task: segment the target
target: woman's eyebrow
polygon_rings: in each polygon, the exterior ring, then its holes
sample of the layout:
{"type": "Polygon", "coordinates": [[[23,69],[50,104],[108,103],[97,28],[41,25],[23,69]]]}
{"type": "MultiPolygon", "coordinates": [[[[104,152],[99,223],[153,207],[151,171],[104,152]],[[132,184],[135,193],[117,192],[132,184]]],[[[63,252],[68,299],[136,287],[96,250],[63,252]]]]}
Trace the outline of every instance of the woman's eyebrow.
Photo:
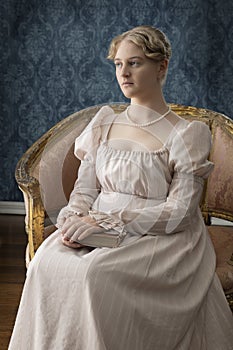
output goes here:
{"type": "MultiPolygon", "coordinates": [[[[130,60],[134,59],[138,59],[142,60],[143,58],[139,56],[133,56],[126,59],[130,60]]],[[[116,61],[120,61],[123,59],[119,58],[115,58],[114,61],[114,62],[116,61]]]]}

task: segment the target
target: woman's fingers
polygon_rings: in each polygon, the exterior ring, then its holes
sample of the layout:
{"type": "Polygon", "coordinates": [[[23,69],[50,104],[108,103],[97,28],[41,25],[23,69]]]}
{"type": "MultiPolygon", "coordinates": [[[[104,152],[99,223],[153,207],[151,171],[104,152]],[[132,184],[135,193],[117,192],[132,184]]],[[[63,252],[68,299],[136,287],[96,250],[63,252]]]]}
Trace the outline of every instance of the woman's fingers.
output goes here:
{"type": "Polygon", "coordinates": [[[81,244],[76,242],[71,242],[63,237],[62,239],[62,243],[66,246],[72,248],[78,248],[85,247],[81,244]]]}
{"type": "Polygon", "coordinates": [[[77,222],[81,220],[79,219],[82,218],[76,215],[72,215],[74,216],[71,216],[67,218],[66,219],[62,226],[63,227],[64,227],[70,224],[71,223],[77,222]]]}
{"type": "Polygon", "coordinates": [[[77,223],[72,223],[68,225],[62,229],[63,233],[64,236],[70,239],[71,239],[76,232],[78,232],[82,233],[83,230],[86,225],[85,223],[81,222],[75,222],[77,223]]]}
{"type": "Polygon", "coordinates": [[[68,218],[67,218],[64,224],[62,225],[61,232],[64,235],[66,235],[69,229],[75,225],[77,226],[75,227],[79,227],[79,225],[83,225],[83,223],[80,219],[80,217],[76,216],[72,216],[68,218]]]}
{"type": "Polygon", "coordinates": [[[103,228],[99,227],[95,220],[89,217],[89,216],[85,217],[81,217],[73,216],[68,218],[62,227],[61,231],[64,238],[71,243],[76,242],[85,238],[94,233],[98,233],[103,232],[103,228]]]}
{"type": "MultiPolygon", "coordinates": [[[[95,226],[90,226],[89,224],[89,227],[88,227],[84,230],[83,231],[80,235],[79,233],[78,240],[81,241],[90,235],[94,233],[99,233],[103,232],[103,228],[95,226]]],[[[73,237],[72,238],[73,240],[73,237]]]]}
{"type": "Polygon", "coordinates": [[[78,227],[70,238],[71,241],[80,241],[85,238],[94,233],[98,233],[103,232],[103,229],[97,226],[94,226],[87,224],[84,223],[83,225],[78,227]]]}
{"type": "Polygon", "coordinates": [[[94,219],[93,220],[90,216],[80,217],[75,215],[66,219],[66,220],[62,226],[61,230],[62,232],[62,234],[67,234],[67,231],[72,227],[76,226],[76,228],[77,228],[87,223],[93,226],[98,226],[98,225],[94,219]]]}

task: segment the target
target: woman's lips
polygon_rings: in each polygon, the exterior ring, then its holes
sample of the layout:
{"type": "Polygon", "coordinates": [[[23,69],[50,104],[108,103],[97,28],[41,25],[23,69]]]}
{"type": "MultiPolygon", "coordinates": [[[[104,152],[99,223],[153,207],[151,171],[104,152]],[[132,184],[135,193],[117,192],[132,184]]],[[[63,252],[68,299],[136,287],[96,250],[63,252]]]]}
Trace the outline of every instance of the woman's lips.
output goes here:
{"type": "Polygon", "coordinates": [[[125,87],[133,85],[133,83],[131,82],[123,82],[122,85],[123,86],[125,87]]]}

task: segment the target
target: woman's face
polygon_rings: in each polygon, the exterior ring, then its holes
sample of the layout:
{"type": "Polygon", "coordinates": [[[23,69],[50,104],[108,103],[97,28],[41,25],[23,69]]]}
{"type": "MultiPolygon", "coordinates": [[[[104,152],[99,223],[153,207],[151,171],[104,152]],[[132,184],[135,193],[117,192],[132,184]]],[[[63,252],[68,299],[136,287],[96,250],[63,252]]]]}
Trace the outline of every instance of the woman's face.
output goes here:
{"type": "Polygon", "coordinates": [[[150,98],[155,98],[157,92],[161,91],[161,79],[164,75],[164,68],[166,71],[166,63],[158,62],[158,63],[146,57],[142,49],[138,46],[129,40],[125,39],[120,43],[116,53],[114,61],[116,68],[116,75],[118,83],[123,93],[127,98],[131,99],[131,102],[138,103],[148,100],[150,98]]]}

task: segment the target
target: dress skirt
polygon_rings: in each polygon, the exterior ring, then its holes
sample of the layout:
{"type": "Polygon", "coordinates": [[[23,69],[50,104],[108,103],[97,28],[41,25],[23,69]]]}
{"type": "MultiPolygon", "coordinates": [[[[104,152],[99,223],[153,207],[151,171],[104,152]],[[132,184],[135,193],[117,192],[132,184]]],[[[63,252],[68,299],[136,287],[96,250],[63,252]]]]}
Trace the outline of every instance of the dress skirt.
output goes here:
{"type": "MultiPolygon", "coordinates": [[[[56,230],[41,246],[30,264],[13,335],[9,346],[9,350],[150,350],[232,350],[232,315],[224,299],[222,288],[216,274],[210,282],[206,277],[206,273],[201,267],[204,261],[199,261],[201,270],[193,275],[192,270],[197,268],[198,252],[190,253],[189,249],[181,249],[187,245],[187,231],[183,238],[183,243],[180,234],[173,238],[164,236],[143,236],[133,243],[119,248],[75,249],[65,247],[61,242],[60,234],[56,230]],[[171,255],[169,244],[176,245],[176,239],[180,247],[175,258],[171,255]],[[190,256],[183,259],[185,253],[190,256]]],[[[208,236],[204,236],[207,241],[205,256],[199,251],[199,257],[208,261],[213,252],[208,236]]]]}

